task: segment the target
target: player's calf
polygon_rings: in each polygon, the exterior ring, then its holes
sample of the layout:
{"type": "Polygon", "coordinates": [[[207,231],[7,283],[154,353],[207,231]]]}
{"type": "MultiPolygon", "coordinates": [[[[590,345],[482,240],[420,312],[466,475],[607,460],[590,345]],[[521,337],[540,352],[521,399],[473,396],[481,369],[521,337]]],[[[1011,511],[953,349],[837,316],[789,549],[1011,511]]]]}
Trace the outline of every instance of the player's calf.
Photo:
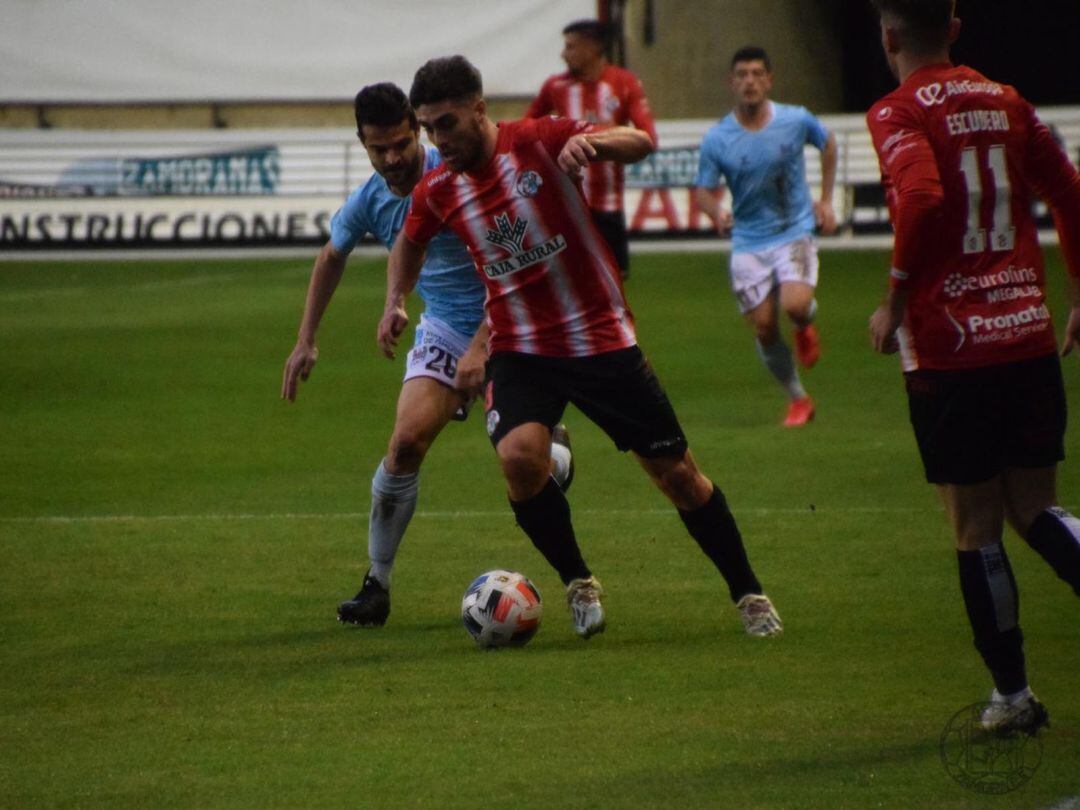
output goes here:
{"type": "Polygon", "coordinates": [[[1044,511],[1032,522],[1025,535],[1025,540],[1052,568],[1058,576],[1070,585],[1076,594],[1080,597],[1080,519],[1060,507],[1054,506],[1044,511]]]}

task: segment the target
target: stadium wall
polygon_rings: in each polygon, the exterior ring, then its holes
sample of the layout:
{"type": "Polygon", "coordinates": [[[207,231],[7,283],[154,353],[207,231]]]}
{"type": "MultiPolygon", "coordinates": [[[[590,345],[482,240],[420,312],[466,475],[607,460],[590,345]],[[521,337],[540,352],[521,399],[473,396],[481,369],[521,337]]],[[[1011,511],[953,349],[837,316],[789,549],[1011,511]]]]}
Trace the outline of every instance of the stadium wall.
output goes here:
{"type": "Polygon", "coordinates": [[[758,0],[752,4],[737,0],[699,0],[693,3],[672,3],[629,0],[626,7],[627,64],[641,77],[657,117],[672,119],[722,117],[732,106],[729,76],[730,56],[745,44],[759,44],[769,52],[775,74],[774,99],[801,104],[820,114],[843,111],[843,88],[840,35],[828,0],[758,0]]]}
{"type": "MultiPolygon", "coordinates": [[[[159,132],[0,131],[0,255],[60,249],[304,246],[321,244],[327,237],[330,218],[351,190],[371,175],[371,166],[352,129],[186,130],[159,132]]],[[[628,170],[626,201],[631,236],[637,240],[712,237],[706,218],[695,208],[690,188],[696,175],[699,142],[711,120],[660,121],[661,150],[628,170]]],[[[839,150],[836,207],[844,235],[888,234],[889,228],[874,152],[861,115],[823,116],[824,123],[837,134],[839,150]]],[[[1080,107],[1041,109],[1044,120],[1053,125],[1073,160],[1080,160],[1080,107]]],[[[818,152],[807,149],[807,171],[812,188],[820,183],[818,152]]]]}

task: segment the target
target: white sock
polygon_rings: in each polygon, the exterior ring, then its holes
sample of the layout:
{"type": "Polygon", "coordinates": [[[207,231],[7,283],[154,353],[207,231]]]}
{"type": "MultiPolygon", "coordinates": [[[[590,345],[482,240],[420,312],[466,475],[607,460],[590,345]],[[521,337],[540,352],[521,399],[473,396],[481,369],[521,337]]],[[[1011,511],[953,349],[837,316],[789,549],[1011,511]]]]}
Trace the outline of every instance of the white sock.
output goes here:
{"type": "Polygon", "coordinates": [[[571,458],[571,452],[563,445],[552,443],[550,450],[553,464],[553,470],[552,475],[561,489],[565,484],[566,479],[569,474],[571,458]]]}
{"type": "Polygon", "coordinates": [[[1007,695],[1002,695],[995,690],[995,693],[1004,699],[1007,703],[1011,705],[1028,698],[1033,697],[1033,693],[1028,685],[1018,692],[1007,695]]]}
{"type": "Polygon", "coordinates": [[[769,346],[762,345],[760,341],[756,342],[759,355],[767,368],[792,400],[799,399],[806,397],[806,392],[802,385],[797,372],[792,354],[786,343],[781,338],[769,346]]]}
{"type": "Polygon", "coordinates": [[[390,587],[391,574],[397,551],[415,509],[418,492],[418,473],[400,476],[392,475],[385,470],[384,459],[379,465],[372,481],[372,501],[370,517],[368,546],[371,574],[385,589],[390,587]]]}

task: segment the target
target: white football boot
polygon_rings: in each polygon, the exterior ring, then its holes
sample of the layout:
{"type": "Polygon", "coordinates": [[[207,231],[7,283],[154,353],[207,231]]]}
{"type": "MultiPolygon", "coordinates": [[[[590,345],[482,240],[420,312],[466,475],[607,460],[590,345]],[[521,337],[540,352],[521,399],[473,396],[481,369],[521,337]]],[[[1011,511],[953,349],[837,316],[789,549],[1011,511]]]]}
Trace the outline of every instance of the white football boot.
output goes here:
{"type": "Polygon", "coordinates": [[[773,605],[767,596],[759,594],[747,594],[740,599],[736,606],[748,635],[760,637],[766,637],[780,634],[783,630],[783,624],[773,605]]]}
{"type": "Polygon", "coordinates": [[[604,610],[600,600],[604,590],[595,576],[573,579],[567,586],[567,603],[572,615],[573,626],[576,633],[583,638],[587,639],[593,635],[604,631],[606,624],[604,610]]]}
{"type": "Polygon", "coordinates": [[[1012,734],[1018,732],[1033,735],[1043,726],[1049,726],[1049,715],[1042,703],[1036,698],[1029,687],[1010,700],[994,689],[991,695],[990,704],[983,711],[980,719],[983,730],[997,734],[1012,734]]]}

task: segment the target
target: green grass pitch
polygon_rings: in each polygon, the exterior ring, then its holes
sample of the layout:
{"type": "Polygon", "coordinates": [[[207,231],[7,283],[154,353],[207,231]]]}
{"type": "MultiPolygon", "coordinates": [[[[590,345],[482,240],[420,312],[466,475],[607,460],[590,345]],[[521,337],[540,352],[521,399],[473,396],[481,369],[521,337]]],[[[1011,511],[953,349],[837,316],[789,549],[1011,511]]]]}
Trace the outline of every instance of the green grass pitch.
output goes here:
{"type": "MultiPolygon", "coordinates": [[[[293,343],[309,272],[308,259],[0,264],[0,655],[0,807],[473,807],[494,802],[520,808],[725,807],[1049,807],[1080,792],[1080,604],[1017,537],[1007,538],[1019,580],[1031,682],[1052,713],[1040,768],[1026,786],[1001,798],[972,793],[949,778],[939,759],[938,738],[953,712],[986,697],[991,687],[968,637],[949,532],[932,488],[922,480],[896,361],[869,350],[865,325],[885,286],[886,253],[825,251],[819,295],[824,358],[803,380],[819,404],[818,420],[797,432],[778,427],[784,405],[733,306],[722,255],[637,255],[628,289],[643,345],[669,392],[703,469],[724,488],[744,531],[752,560],[786,622],[786,635],[770,641],[745,637],[719,578],[642,472],[576,411],[567,414],[578,462],[570,499],[585,555],[607,588],[608,632],[586,643],[573,636],[557,579],[514,524],[481,417],[447,429],[424,464],[419,509],[399,556],[390,624],[378,631],[338,626],[335,605],[354,592],[364,569],[369,480],[388,438],[403,365],[378,355],[373,336],[383,299],[384,261],[355,259],[323,323],[320,364],[294,405],[278,400],[281,369],[293,343]],[[477,652],[458,621],[459,598],[472,577],[494,566],[517,569],[532,577],[546,600],[542,630],[524,650],[477,652]]],[[[1063,503],[1080,508],[1080,432],[1072,426],[1060,482],[1063,503]]],[[[1052,304],[1064,308],[1062,260],[1051,250],[1052,304]]],[[[1080,410],[1080,362],[1065,361],[1070,406],[1080,410]]]]}

